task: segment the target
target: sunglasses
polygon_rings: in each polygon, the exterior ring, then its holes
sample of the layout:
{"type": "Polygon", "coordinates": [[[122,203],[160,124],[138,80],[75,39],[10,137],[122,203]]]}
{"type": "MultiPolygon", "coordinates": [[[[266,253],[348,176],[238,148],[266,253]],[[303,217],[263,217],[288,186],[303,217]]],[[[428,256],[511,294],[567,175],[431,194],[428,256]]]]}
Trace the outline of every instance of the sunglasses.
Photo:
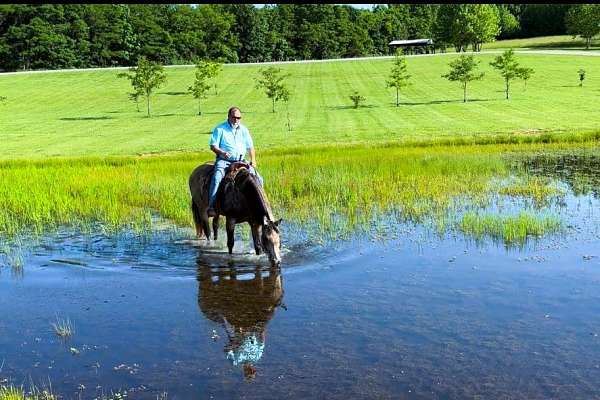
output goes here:
{"type": "Polygon", "coordinates": [[[243,117],[239,116],[241,117],[234,116],[231,116],[232,119],[236,119],[239,120],[243,117]]]}

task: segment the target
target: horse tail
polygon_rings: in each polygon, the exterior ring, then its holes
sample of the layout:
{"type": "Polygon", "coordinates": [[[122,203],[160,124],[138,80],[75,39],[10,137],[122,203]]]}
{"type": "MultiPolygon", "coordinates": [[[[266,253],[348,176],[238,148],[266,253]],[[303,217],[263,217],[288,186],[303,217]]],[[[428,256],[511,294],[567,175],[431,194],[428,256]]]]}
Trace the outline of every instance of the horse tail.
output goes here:
{"type": "Polygon", "coordinates": [[[194,221],[197,227],[201,222],[202,221],[201,219],[200,212],[198,207],[195,203],[193,199],[191,202],[191,208],[193,216],[194,221]]]}

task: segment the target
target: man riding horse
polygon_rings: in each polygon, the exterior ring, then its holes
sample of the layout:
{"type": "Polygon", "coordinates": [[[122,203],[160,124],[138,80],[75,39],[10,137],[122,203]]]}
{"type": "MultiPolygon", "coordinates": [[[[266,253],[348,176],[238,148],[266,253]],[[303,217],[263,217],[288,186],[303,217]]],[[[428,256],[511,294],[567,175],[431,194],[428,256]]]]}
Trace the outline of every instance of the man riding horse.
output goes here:
{"type": "Polygon", "coordinates": [[[225,174],[226,169],[235,161],[243,160],[247,150],[250,154],[250,172],[257,176],[262,187],[263,180],[255,169],[256,165],[256,159],[253,141],[248,129],[240,122],[242,117],[239,107],[231,107],[228,112],[228,119],[224,122],[214,128],[209,143],[210,148],[217,156],[214,167],[214,171],[209,190],[209,203],[207,211],[208,217],[215,217],[216,213],[214,207],[219,185],[225,174]]]}
{"type": "Polygon", "coordinates": [[[213,218],[214,240],[218,237],[219,215],[226,216],[227,245],[230,255],[233,250],[235,225],[244,222],[250,224],[255,251],[258,256],[264,251],[273,265],[281,264],[279,225],[281,221],[275,219],[263,187],[263,180],[255,170],[256,160],[252,139],[247,128],[240,124],[241,113],[238,107],[232,107],[228,113],[228,120],[214,128],[209,144],[211,149],[217,156],[216,163],[205,163],[196,167],[189,177],[189,186],[192,197],[191,206],[197,237],[210,240],[209,217],[213,218]],[[243,161],[246,151],[250,152],[251,159],[250,163],[243,161]]]}

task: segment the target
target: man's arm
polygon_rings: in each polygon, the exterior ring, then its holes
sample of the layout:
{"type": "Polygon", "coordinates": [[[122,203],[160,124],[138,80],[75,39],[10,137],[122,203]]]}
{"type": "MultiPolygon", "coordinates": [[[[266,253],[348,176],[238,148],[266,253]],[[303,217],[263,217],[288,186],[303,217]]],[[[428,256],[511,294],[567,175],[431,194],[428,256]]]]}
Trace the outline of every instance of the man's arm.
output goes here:
{"type": "Polygon", "coordinates": [[[224,151],[215,145],[211,145],[210,148],[218,157],[219,155],[226,160],[229,159],[230,155],[228,152],[224,151]]]}
{"type": "Polygon", "coordinates": [[[257,166],[256,161],[255,150],[254,148],[250,148],[249,151],[252,165],[255,167],[257,166]]]}
{"type": "Polygon", "coordinates": [[[218,156],[220,155],[222,158],[227,159],[231,156],[230,155],[229,153],[219,148],[218,144],[220,143],[221,135],[221,131],[220,131],[217,126],[213,131],[211,137],[209,141],[209,146],[211,151],[212,151],[218,156]]]}

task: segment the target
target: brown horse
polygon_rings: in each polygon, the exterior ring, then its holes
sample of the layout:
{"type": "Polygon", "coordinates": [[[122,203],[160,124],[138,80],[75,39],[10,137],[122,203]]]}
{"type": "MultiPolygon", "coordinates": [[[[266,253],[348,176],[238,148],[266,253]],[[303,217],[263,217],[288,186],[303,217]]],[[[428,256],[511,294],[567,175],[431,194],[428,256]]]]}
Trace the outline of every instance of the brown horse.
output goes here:
{"type": "MultiPolygon", "coordinates": [[[[217,214],[213,219],[214,240],[218,238],[219,215],[224,215],[226,219],[227,243],[229,253],[232,254],[234,243],[234,230],[236,224],[246,222],[250,225],[256,254],[259,255],[264,250],[273,266],[281,264],[279,225],[282,219],[275,221],[265,193],[256,176],[249,171],[248,165],[242,162],[236,162],[229,167],[218,189],[214,208],[217,214]]],[[[210,181],[213,173],[213,163],[205,163],[194,169],[189,179],[189,186],[192,198],[191,206],[196,230],[197,237],[201,239],[203,235],[210,241],[210,235],[209,222],[207,213],[210,181]]]]}

